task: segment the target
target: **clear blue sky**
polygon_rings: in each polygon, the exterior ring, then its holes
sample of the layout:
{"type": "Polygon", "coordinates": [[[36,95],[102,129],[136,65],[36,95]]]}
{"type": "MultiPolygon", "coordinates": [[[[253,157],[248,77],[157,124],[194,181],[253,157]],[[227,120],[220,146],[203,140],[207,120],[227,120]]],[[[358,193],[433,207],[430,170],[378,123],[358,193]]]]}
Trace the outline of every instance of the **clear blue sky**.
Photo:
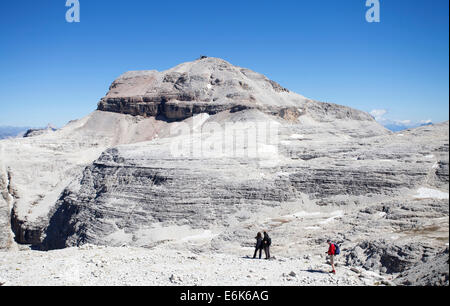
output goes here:
{"type": "Polygon", "coordinates": [[[81,0],[81,23],[67,23],[65,19],[65,0],[1,0],[0,5],[0,125],[42,126],[51,123],[61,127],[69,120],[82,117],[93,111],[113,80],[125,71],[151,69],[164,70],[182,62],[194,60],[201,54],[223,58],[234,64],[260,72],[292,90],[313,99],[346,105],[363,110],[384,109],[391,119],[416,121],[430,119],[436,122],[448,120],[449,98],[449,0],[381,0],[381,23],[367,23],[365,19],[365,0],[270,0],[229,0],[223,1],[201,0],[163,1],[141,0],[81,0]]]}

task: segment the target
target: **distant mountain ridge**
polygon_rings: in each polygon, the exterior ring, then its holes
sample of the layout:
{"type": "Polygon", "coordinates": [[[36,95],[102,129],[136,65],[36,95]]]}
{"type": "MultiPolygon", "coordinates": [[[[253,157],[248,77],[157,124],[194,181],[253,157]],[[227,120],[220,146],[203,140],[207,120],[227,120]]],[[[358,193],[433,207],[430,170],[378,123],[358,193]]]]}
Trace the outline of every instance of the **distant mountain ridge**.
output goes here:
{"type": "Polygon", "coordinates": [[[0,126],[0,139],[12,138],[19,137],[29,137],[39,135],[45,132],[46,131],[55,131],[58,129],[49,124],[48,123],[47,127],[34,128],[30,127],[26,127],[4,126],[0,126]]]}
{"type": "Polygon", "coordinates": [[[383,126],[389,130],[393,132],[399,132],[401,131],[419,127],[433,125],[433,123],[432,122],[422,123],[411,123],[407,124],[394,122],[389,122],[391,123],[384,123],[383,126]]]}
{"type": "Polygon", "coordinates": [[[26,132],[31,127],[22,127],[4,126],[0,126],[0,139],[2,139],[20,136],[22,134],[26,132]]]}

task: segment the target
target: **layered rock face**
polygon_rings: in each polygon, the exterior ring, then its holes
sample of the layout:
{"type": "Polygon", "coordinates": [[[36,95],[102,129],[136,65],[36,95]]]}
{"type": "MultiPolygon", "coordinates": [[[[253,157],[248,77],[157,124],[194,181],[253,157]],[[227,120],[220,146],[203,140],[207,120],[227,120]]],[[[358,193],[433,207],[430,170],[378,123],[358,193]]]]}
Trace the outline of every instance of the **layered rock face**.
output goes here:
{"type": "Polygon", "coordinates": [[[349,118],[363,120],[372,120],[368,114],[346,107],[312,101],[300,95],[291,92],[263,75],[244,68],[237,67],[221,59],[215,58],[204,58],[196,61],[182,64],[163,72],[153,71],[134,71],[125,73],[113,82],[108,93],[98,104],[98,110],[145,116],[161,116],[169,120],[181,120],[191,117],[195,114],[204,113],[212,115],[226,110],[237,111],[248,109],[258,109],[268,113],[283,114],[290,108],[294,110],[299,107],[307,106],[315,120],[328,120],[349,118]]]}
{"type": "Polygon", "coordinates": [[[0,219],[0,248],[10,247],[13,243],[13,236],[18,243],[33,244],[39,244],[41,240],[42,230],[48,225],[49,211],[53,208],[61,193],[72,181],[80,178],[84,168],[95,160],[106,149],[117,144],[137,142],[152,139],[159,129],[167,123],[152,118],[134,117],[127,115],[103,112],[95,112],[84,118],[71,122],[59,131],[47,130],[40,135],[23,138],[8,139],[0,142],[0,212],[4,217],[0,219]],[[10,235],[12,229],[15,235],[10,235]]]}
{"type": "Polygon", "coordinates": [[[8,175],[7,171],[2,171],[0,178],[0,188],[1,192],[0,203],[0,250],[9,248],[12,242],[12,237],[10,220],[11,204],[12,198],[11,193],[12,191],[9,182],[10,177],[8,175]]]}
{"type": "MultiPolygon", "coordinates": [[[[86,244],[147,247],[177,241],[188,242],[200,236],[208,242],[194,251],[211,250],[239,254],[243,248],[251,246],[256,231],[268,229],[277,240],[275,250],[281,254],[294,256],[301,251],[324,253],[319,249],[328,237],[338,240],[347,252],[346,263],[382,273],[396,274],[411,268],[421,272],[420,264],[429,264],[426,258],[440,254],[448,241],[448,122],[397,133],[390,133],[366,113],[336,104],[318,102],[293,93],[262,75],[215,58],[206,58],[177,66],[164,72],[150,71],[125,73],[113,83],[107,95],[100,101],[96,112],[57,131],[51,131],[35,137],[0,143],[3,148],[0,211],[6,218],[1,219],[0,230],[18,242],[46,250],[86,244]],[[398,251],[411,248],[410,256],[398,251]],[[421,241],[420,247],[414,248],[415,241],[421,241]],[[382,246],[378,253],[373,247],[382,246]]],[[[11,244],[11,238],[3,238],[2,245],[11,244]]]]}
{"type": "MultiPolygon", "coordinates": [[[[59,222],[47,235],[47,240],[50,244],[61,239],[54,247],[83,243],[143,245],[159,240],[153,230],[161,226],[186,226],[206,229],[212,226],[229,226],[248,219],[264,207],[277,207],[282,203],[297,203],[306,197],[319,206],[347,206],[355,203],[362,206],[384,200],[397,198],[403,201],[413,201],[416,190],[425,185],[435,188],[443,185],[436,163],[449,163],[439,149],[446,141],[443,131],[448,125],[427,128],[435,132],[416,135],[384,135],[356,142],[352,139],[343,140],[328,136],[325,141],[309,140],[307,136],[302,140],[291,138],[299,130],[293,125],[281,129],[282,139],[277,154],[246,158],[209,158],[190,156],[174,157],[170,150],[174,139],[168,138],[145,143],[116,147],[105,152],[90,167],[86,168],[80,183],[66,190],[58,205],[60,210],[53,217],[58,221],[67,218],[64,222],[71,225],[63,235],[59,222]],[[435,146],[428,145],[431,136],[436,140],[435,146]]],[[[193,143],[200,142],[201,135],[193,133],[193,143]]],[[[252,116],[244,111],[241,115],[252,116]]],[[[208,119],[217,122],[213,116],[208,119]]],[[[234,114],[229,114],[231,121],[234,114]]]]}

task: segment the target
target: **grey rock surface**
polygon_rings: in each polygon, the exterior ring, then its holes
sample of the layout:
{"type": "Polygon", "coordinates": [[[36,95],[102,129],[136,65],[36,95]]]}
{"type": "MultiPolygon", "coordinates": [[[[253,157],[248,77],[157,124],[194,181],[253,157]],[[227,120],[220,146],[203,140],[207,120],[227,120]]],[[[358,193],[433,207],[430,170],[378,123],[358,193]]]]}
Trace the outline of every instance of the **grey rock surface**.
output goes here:
{"type": "MultiPolygon", "coordinates": [[[[79,184],[66,190],[57,205],[60,210],[52,217],[58,220],[69,218],[62,223],[71,225],[64,235],[59,224],[47,230],[47,241],[54,243],[59,240],[54,235],[63,235],[57,246],[76,245],[81,243],[110,244],[115,232],[122,232],[123,236],[115,243],[122,243],[124,238],[132,245],[142,245],[141,236],[148,234],[151,242],[153,224],[162,224],[207,229],[213,225],[229,227],[266,207],[270,208],[277,207],[282,203],[299,203],[305,196],[317,206],[347,206],[352,203],[363,206],[397,198],[403,203],[402,214],[407,214],[406,223],[412,226],[413,216],[421,217],[431,212],[419,198],[413,198],[413,191],[426,184],[433,186],[436,182],[434,165],[437,161],[423,156],[437,152],[426,140],[433,135],[421,133],[407,136],[393,146],[392,135],[374,137],[360,146],[353,141],[343,141],[328,137],[326,142],[330,147],[312,140],[302,140],[300,145],[281,147],[276,166],[261,167],[261,160],[248,158],[215,158],[173,157],[170,152],[171,137],[150,142],[116,147],[106,151],[91,166],[86,168],[79,184]],[[414,203],[422,205],[409,208],[404,195],[409,192],[414,203]],[[304,149],[308,149],[308,157],[302,156],[304,149]],[[423,206],[423,213],[418,213],[423,206]],[[423,140],[423,146],[418,145],[423,140]]],[[[392,202],[379,212],[399,225],[405,218],[396,211],[396,205],[392,202]]],[[[448,216],[447,201],[431,201],[436,207],[434,217],[448,216]]],[[[439,140],[445,142],[445,135],[440,134],[445,125],[435,127],[434,136],[439,147],[439,140]]],[[[293,132],[290,125],[286,131],[293,132]]],[[[216,120],[213,115],[209,120],[216,120]]]]}
{"type": "Polygon", "coordinates": [[[420,262],[416,264],[411,268],[407,270],[402,272],[395,280],[396,283],[400,285],[431,286],[449,286],[449,252],[448,247],[445,250],[439,253],[435,256],[424,262],[420,262]]]}
{"type": "MultiPolygon", "coordinates": [[[[293,93],[262,75],[215,58],[203,58],[162,72],[152,71],[126,73],[114,82],[105,98],[100,101],[96,112],[53,133],[0,143],[4,158],[0,159],[1,173],[0,228],[2,248],[14,238],[16,242],[47,250],[90,244],[118,247],[125,246],[151,248],[177,242],[194,254],[210,251],[241,256],[244,250],[252,250],[254,233],[264,229],[270,232],[274,242],[273,253],[284,257],[307,258],[312,262],[323,259],[327,238],[341,243],[345,265],[379,274],[419,273],[443,256],[439,253],[448,241],[448,127],[449,122],[393,133],[380,126],[369,114],[340,105],[314,101],[293,93]],[[255,127],[262,128],[266,136],[275,130],[276,138],[252,137],[255,127]],[[223,133],[229,125],[235,128],[231,148],[223,133]],[[245,155],[236,153],[243,148],[245,155]]],[[[398,284],[414,284],[406,274],[398,284]]]]}
{"type": "Polygon", "coordinates": [[[0,185],[1,195],[2,201],[0,201],[0,249],[5,249],[9,248],[12,240],[10,219],[11,205],[12,198],[10,194],[10,188],[8,175],[6,171],[2,171],[2,173],[0,176],[0,185]]]}
{"type": "Polygon", "coordinates": [[[384,240],[380,240],[376,241],[364,241],[346,253],[346,264],[352,266],[361,266],[367,270],[378,271],[389,274],[402,272],[410,268],[418,262],[425,261],[425,258],[432,256],[432,248],[427,247],[420,242],[414,242],[404,245],[400,245],[384,240]]]}
{"type": "Polygon", "coordinates": [[[161,116],[170,120],[182,120],[190,117],[195,114],[206,113],[211,115],[228,110],[237,111],[247,109],[258,109],[262,111],[277,114],[288,108],[306,107],[305,111],[318,120],[332,121],[338,119],[372,120],[372,118],[366,113],[350,108],[329,103],[320,103],[291,92],[263,75],[252,71],[248,69],[235,66],[219,58],[208,57],[199,59],[193,62],[184,63],[166,71],[134,71],[125,73],[113,82],[108,93],[98,104],[98,110],[145,116],[161,116]]]}
{"type": "Polygon", "coordinates": [[[46,128],[34,129],[36,128],[29,129],[24,133],[23,137],[27,138],[28,137],[32,137],[45,134],[46,133],[54,132],[58,129],[52,126],[53,125],[48,124],[46,128]]]}
{"type": "Polygon", "coordinates": [[[41,239],[42,229],[48,225],[49,212],[55,204],[61,193],[71,181],[79,179],[84,168],[95,160],[106,149],[117,144],[137,142],[152,139],[160,128],[166,124],[153,118],[145,118],[106,112],[95,112],[81,119],[73,121],[62,129],[37,135],[33,137],[8,139],[0,141],[0,209],[2,216],[0,230],[1,249],[14,247],[14,240],[20,243],[32,244],[39,243],[41,239]],[[15,235],[10,235],[12,229],[15,235]]]}

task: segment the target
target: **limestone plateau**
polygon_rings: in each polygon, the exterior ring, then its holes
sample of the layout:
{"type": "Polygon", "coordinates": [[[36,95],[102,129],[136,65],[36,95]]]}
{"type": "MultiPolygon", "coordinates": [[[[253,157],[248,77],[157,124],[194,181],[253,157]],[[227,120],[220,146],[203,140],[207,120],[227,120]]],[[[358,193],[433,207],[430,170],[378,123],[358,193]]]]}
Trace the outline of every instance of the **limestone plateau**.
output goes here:
{"type": "MultiPolygon", "coordinates": [[[[291,284],[298,285],[333,284],[448,285],[449,187],[449,122],[393,133],[381,126],[367,113],[344,106],[312,100],[290,91],[261,74],[235,66],[222,59],[205,57],[164,71],[129,71],[114,81],[105,97],[100,100],[97,110],[84,118],[72,121],[60,130],[47,129],[25,138],[0,140],[0,248],[9,260],[0,267],[0,282],[10,284],[34,277],[7,269],[16,258],[31,265],[35,258],[77,258],[81,270],[80,279],[87,284],[114,284],[114,277],[84,261],[92,255],[88,251],[102,252],[106,263],[120,260],[113,254],[122,254],[121,264],[140,276],[141,283],[150,284],[291,284]],[[257,156],[199,156],[191,153],[191,147],[178,156],[173,155],[173,143],[188,138],[191,146],[203,146],[206,135],[210,142],[221,142],[223,129],[203,131],[206,126],[226,127],[230,123],[239,123],[234,140],[258,151],[257,156]],[[272,235],[274,260],[263,263],[267,276],[253,275],[258,263],[242,258],[252,254],[255,233],[264,229],[272,235]],[[333,276],[310,273],[315,270],[326,271],[325,256],[327,238],[341,244],[342,253],[338,259],[338,274],[333,276]],[[248,131],[256,123],[269,124],[277,128],[277,144],[249,140],[248,131]],[[131,254],[166,269],[144,271],[126,259],[131,254]],[[226,262],[228,276],[206,271],[226,262]],[[189,126],[189,135],[174,135],[172,131],[182,126],[189,126]],[[197,263],[196,268],[189,270],[190,264],[179,266],[179,258],[197,263]],[[94,279],[90,273],[101,273],[94,279]]],[[[45,274],[62,267],[56,264],[37,273],[45,274]]]]}

